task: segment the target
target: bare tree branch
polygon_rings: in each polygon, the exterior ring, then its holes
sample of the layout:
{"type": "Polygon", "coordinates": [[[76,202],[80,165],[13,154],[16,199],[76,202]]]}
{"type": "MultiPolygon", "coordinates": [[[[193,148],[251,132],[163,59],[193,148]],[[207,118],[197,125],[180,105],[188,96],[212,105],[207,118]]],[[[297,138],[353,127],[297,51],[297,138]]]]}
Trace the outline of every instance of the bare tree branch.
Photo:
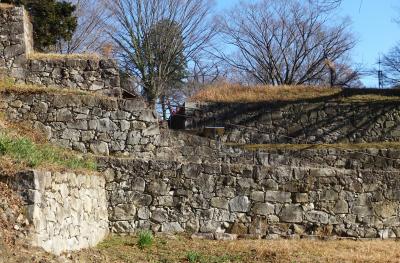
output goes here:
{"type": "Polygon", "coordinates": [[[220,21],[220,29],[227,44],[236,48],[237,56],[220,52],[220,57],[232,66],[253,76],[259,83],[277,85],[316,84],[325,82],[329,72],[326,61],[335,63],[348,54],[355,44],[345,21],[335,26],[328,26],[327,22],[329,18],[325,13],[321,13],[319,8],[311,4],[305,4],[301,1],[291,0],[274,1],[270,0],[260,0],[253,4],[242,3],[236,7],[220,21]]]}
{"type": "Polygon", "coordinates": [[[108,24],[110,30],[109,34],[117,45],[117,56],[126,70],[135,76],[140,82],[149,100],[153,101],[162,96],[166,96],[173,87],[169,87],[170,81],[176,73],[177,64],[181,63],[184,67],[192,65],[204,54],[216,32],[211,20],[210,14],[211,2],[207,0],[117,0],[108,2],[108,9],[112,14],[112,18],[108,24]],[[149,33],[162,20],[165,25],[162,31],[150,38],[149,33]],[[183,53],[184,59],[180,57],[183,53]]]}
{"type": "Polygon", "coordinates": [[[78,19],[78,25],[71,40],[62,42],[58,48],[59,53],[81,53],[96,52],[101,53],[105,47],[111,44],[106,34],[106,23],[109,18],[106,7],[105,2],[101,0],[67,0],[76,6],[75,14],[78,19]]]}

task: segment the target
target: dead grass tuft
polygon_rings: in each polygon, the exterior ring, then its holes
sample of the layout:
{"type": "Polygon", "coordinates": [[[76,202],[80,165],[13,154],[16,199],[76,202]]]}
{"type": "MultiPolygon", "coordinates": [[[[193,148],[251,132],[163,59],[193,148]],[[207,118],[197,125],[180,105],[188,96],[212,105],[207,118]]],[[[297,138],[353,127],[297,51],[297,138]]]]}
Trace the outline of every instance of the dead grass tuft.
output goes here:
{"type": "Polygon", "coordinates": [[[70,95],[93,96],[103,99],[112,100],[116,100],[116,97],[111,97],[100,94],[87,91],[67,88],[53,87],[48,87],[39,85],[31,84],[20,83],[16,83],[13,79],[9,78],[1,79],[0,77],[0,93],[5,92],[13,93],[21,95],[30,94],[47,94],[70,95]]]}
{"type": "Polygon", "coordinates": [[[14,5],[5,3],[0,3],[0,9],[6,9],[16,7],[14,5]]]}
{"type": "Polygon", "coordinates": [[[301,99],[309,99],[330,96],[340,93],[343,90],[339,88],[313,87],[307,86],[259,86],[247,87],[235,84],[221,83],[209,87],[202,90],[189,99],[190,101],[199,102],[203,102],[246,103],[263,102],[286,101],[295,101],[301,99]]]}
{"type": "Polygon", "coordinates": [[[36,53],[36,52],[28,55],[28,59],[33,60],[61,60],[65,59],[88,60],[93,60],[97,61],[101,59],[101,55],[92,53],[72,54],[67,54],[47,53],[36,53]]]}

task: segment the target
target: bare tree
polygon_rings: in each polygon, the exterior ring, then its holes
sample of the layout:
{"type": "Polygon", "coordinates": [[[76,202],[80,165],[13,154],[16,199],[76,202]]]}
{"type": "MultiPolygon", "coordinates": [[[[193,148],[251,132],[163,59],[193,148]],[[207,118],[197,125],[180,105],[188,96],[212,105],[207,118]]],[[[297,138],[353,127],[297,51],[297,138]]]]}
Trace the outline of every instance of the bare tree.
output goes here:
{"type": "Polygon", "coordinates": [[[345,21],[335,26],[328,26],[329,17],[313,5],[294,0],[283,0],[279,1],[269,0],[261,0],[253,4],[242,3],[221,20],[221,31],[227,44],[236,48],[238,55],[222,54],[223,59],[236,68],[253,76],[259,83],[276,85],[317,84],[325,81],[328,67],[327,62],[335,63],[348,54],[355,44],[346,24],[345,21]]]}
{"type": "Polygon", "coordinates": [[[321,11],[330,11],[339,7],[342,2],[342,0],[308,0],[310,4],[311,4],[318,7],[321,11]]]}
{"type": "MultiPolygon", "coordinates": [[[[139,80],[149,101],[154,102],[162,96],[172,95],[169,91],[173,91],[176,87],[171,87],[171,80],[176,78],[176,68],[190,66],[202,56],[216,32],[210,16],[212,3],[207,0],[116,0],[110,2],[108,6],[113,15],[109,25],[111,29],[110,35],[117,45],[117,56],[124,67],[139,80]],[[150,38],[149,34],[160,22],[165,26],[150,38]]],[[[180,76],[182,80],[186,76],[180,76]]]]}
{"type": "Polygon", "coordinates": [[[109,48],[111,44],[106,32],[106,23],[109,18],[109,14],[106,8],[107,3],[103,0],[67,0],[76,6],[75,14],[78,19],[78,24],[71,40],[60,43],[58,48],[60,53],[81,53],[94,52],[107,54],[107,48],[109,48]]]}
{"type": "Polygon", "coordinates": [[[384,75],[384,79],[385,83],[391,86],[400,86],[400,44],[398,44],[398,45],[391,49],[388,54],[384,55],[382,61],[382,70],[384,75]]]}
{"type": "MultiPolygon", "coordinates": [[[[385,55],[383,57],[381,62],[382,68],[381,68],[383,76],[383,80],[385,84],[394,87],[399,87],[400,85],[400,42],[399,42],[385,55]]],[[[393,20],[400,26],[400,9],[398,9],[398,17],[393,20]]],[[[378,70],[374,69],[373,73],[376,74],[378,70]]]]}

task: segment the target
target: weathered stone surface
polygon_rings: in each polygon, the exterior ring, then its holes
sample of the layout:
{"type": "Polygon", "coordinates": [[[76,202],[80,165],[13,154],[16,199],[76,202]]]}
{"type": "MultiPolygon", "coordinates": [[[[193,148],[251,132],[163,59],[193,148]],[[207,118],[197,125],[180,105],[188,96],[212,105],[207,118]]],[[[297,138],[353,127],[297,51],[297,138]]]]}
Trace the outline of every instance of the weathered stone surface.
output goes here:
{"type": "Polygon", "coordinates": [[[301,207],[297,205],[285,205],[282,209],[280,214],[279,217],[281,221],[291,223],[299,223],[303,221],[303,211],[301,207]]]}
{"type": "Polygon", "coordinates": [[[167,229],[174,231],[177,222],[185,231],[207,233],[229,233],[248,238],[302,235],[338,235],[360,237],[377,237],[380,230],[388,226],[396,227],[400,220],[397,216],[394,208],[399,206],[399,201],[395,197],[396,190],[389,190],[382,194],[381,188],[397,188],[400,182],[397,172],[380,171],[369,174],[364,171],[356,171],[336,169],[330,169],[340,180],[334,177],[317,174],[310,176],[312,168],[301,168],[291,169],[269,166],[225,164],[223,168],[217,165],[187,163],[183,165],[179,162],[163,161],[127,160],[119,162],[115,160],[108,160],[105,165],[114,169],[115,179],[107,180],[109,196],[113,198],[109,206],[109,212],[114,209],[113,201],[117,204],[132,201],[132,192],[146,196],[146,202],[135,202],[137,209],[136,219],[127,222],[140,222],[146,219],[158,232],[167,229]],[[294,192],[263,190],[264,184],[249,184],[245,187],[241,186],[235,187],[235,182],[248,180],[248,177],[259,176],[257,180],[262,181],[262,173],[275,173],[273,180],[279,182],[279,189],[293,189],[297,187],[303,192],[294,192]],[[349,187],[355,185],[354,178],[363,184],[352,189],[368,189],[374,192],[362,193],[352,192],[349,187]],[[375,181],[384,186],[372,187],[375,181]],[[261,202],[263,193],[268,201],[261,202]],[[291,175],[281,171],[294,171],[291,175]],[[140,187],[136,187],[138,180],[140,187]]]}
{"type": "Polygon", "coordinates": [[[216,240],[227,241],[232,241],[237,239],[237,235],[236,234],[222,233],[215,233],[215,238],[216,240]]]}
{"type": "MultiPolygon", "coordinates": [[[[33,171],[19,174],[14,179],[15,186],[22,195],[28,198],[26,201],[27,207],[27,215],[30,220],[31,230],[31,239],[34,246],[38,246],[51,253],[58,254],[66,251],[77,250],[94,246],[107,236],[109,229],[109,225],[105,184],[105,179],[100,176],[92,175],[79,175],[72,173],[57,173],[33,171]]],[[[113,212],[112,217],[127,219],[133,219],[135,208],[128,205],[118,205],[113,212]]],[[[119,230],[127,231],[127,228],[120,227],[119,230]]]]}
{"type": "Polygon", "coordinates": [[[178,222],[166,222],[162,224],[161,230],[162,232],[171,233],[175,233],[184,232],[184,230],[178,222]]]}
{"type": "Polygon", "coordinates": [[[258,215],[267,215],[274,214],[275,210],[275,206],[273,204],[267,203],[257,203],[253,205],[252,212],[258,215]]]}
{"type": "Polygon", "coordinates": [[[233,212],[246,212],[249,210],[250,206],[250,202],[247,196],[239,196],[230,200],[229,203],[230,210],[233,212]]]}
{"type": "Polygon", "coordinates": [[[140,108],[140,115],[128,113],[122,110],[124,101],[120,100],[115,103],[111,100],[107,98],[100,98],[89,96],[83,96],[52,94],[29,94],[29,100],[25,95],[8,94],[2,97],[2,101],[8,101],[5,111],[5,115],[12,121],[28,121],[32,122],[32,127],[53,143],[85,153],[90,152],[98,155],[121,154],[125,155],[129,153],[135,156],[154,156],[160,146],[160,131],[157,126],[157,129],[153,129],[154,133],[143,134],[143,130],[136,128],[138,122],[145,127],[148,125],[155,126],[159,124],[155,118],[152,123],[147,123],[139,120],[141,114],[149,111],[152,115],[153,109],[140,108]],[[38,107],[42,110],[27,111],[26,108],[32,108],[37,109],[38,107]],[[130,123],[137,123],[131,127],[130,123]],[[46,110],[45,114],[40,112],[46,110]],[[101,110],[99,106],[103,107],[101,110]]]}
{"type": "Polygon", "coordinates": [[[309,211],[311,212],[307,212],[305,216],[308,221],[313,223],[317,223],[326,224],[328,223],[328,219],[329,217],[327,213],[322,211],[309,211]]]}
{"type": "MultiPolygon", "coordinates": [[[[193,117],[186,121],[186,127],[190,129],[202,126],[214,125],[214,120],[224,120],[234,112],[234,117],[229,118],[230,127],[226,129],[224,135],[219,138],[222,142],[228,142],[244,144],[306,143],[321,143],[362,142],[399,141],[400,135],[398,113],[400,108],[391,101],[384,103],[373,103],[367,102],[355,104],[351,103],[335,103],[328,106],[321,102],[299,101],[295,103],[262,103],[246,105],[242,103],[190,102],[186,106],[196,109],[193,117]]],[[[329,169],[312,171],[321,176],[332,176],[329,169]]]]}
{"type": "Polygon", "coordinates": [[[287,192],[275,191],[266,191],[265,196],[265,200],[269,202],[277,202],[282,203],[291,202],[291,193],[287,192]]]}

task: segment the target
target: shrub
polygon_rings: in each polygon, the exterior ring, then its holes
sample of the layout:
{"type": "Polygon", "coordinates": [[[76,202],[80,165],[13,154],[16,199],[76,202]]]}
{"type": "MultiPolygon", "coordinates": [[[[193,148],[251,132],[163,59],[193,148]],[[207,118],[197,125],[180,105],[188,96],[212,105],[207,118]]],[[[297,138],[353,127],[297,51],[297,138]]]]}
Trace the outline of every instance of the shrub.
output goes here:
{"type": "Polygon", "coordinates": [[[146,230],[139,233],[138,245],[140,249],[143,249],[149,247],[153,244],[154,238],[151,231],[146,230]]]}
{"type": "Polygon", "coordinates": [[[200,261],[201,256],[199,252],[193,251],[189,251],[187,254],[187,260],[191,263],[195,263],[200,261]]]}

